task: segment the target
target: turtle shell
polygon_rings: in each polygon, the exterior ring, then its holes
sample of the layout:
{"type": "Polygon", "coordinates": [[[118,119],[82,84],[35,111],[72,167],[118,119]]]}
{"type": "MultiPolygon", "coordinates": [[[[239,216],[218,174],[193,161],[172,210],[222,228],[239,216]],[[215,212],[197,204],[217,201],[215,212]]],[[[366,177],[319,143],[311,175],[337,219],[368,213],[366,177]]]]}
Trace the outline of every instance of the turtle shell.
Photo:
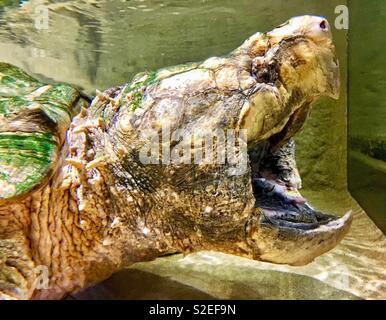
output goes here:
{"type": "Polygon", "coordinates": [[[86,102],[78,91],[69,85],[62,83],[51,85],[44,84],[33,78],[15,66],[5,63],[0,63],[0,203],[22,197],[43,185],[54,173],[58,162],[59,152],[65,140],[67,130],[73,115],[77,114],[82,106],[87,106],[86,102]]]}

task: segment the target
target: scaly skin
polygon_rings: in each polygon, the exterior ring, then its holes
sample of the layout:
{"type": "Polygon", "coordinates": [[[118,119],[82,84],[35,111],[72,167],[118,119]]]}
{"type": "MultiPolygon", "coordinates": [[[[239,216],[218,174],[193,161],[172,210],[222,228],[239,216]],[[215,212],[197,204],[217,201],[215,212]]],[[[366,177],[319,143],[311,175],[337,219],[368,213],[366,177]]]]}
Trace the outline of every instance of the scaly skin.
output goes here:
{"type": "MultiPolygon", "coordinates": [[[[31,192],[19,201],[4,203],[0,206],[0,293],[5,298],[60,298],[68,293],[104,279],[114,272],[133,262],[151,260],[166,253],[214,250],[260,260],[297,265],[305,264],[334,247],[346,233],[350,224],[350,215],[335,221],[307,208],[291,208],[295,221],[279,218],[275,210],[257,207],[252,185],[254,175],[263,176],[269,161],[271,168],[282,167],[273,179],[282,180],[284,186],[273,192],[272,199],[289,200],[287,187],[298,188],[299,184],[290,138],[300,129],[308,113],[310,103],[322,95],[337,97],[339,85],[337,65],[328,24],[323,18],[305,16],[296,18],[268,33],[254,35],[227,57],[209,59],[201,63],[179,66],[137,76],[130,84],[110,89],[98,94],[88,109],[83,109],[72,121],[57,159],[58,169],[53,177],[37,191],[31,192]],[[166,126],[174,133],[178,128],[183,138],[180,147],[188,145],[193,156],[202,151],[198,145],[190,146],[192,133],[219,130],[247,130],[247,143],[250,165],[236,175],[228,174],[232,164],[144,164],[141,160],[141,149],[147,145],[147,130],[162,131],[166,126]],[[34,271],[37,266],[47,266],[49,273],[48,289],[36,289],[37,276],[34,271]]],[[[162,142],[166,145],[179,137],[164,136],[162,142]]],[[[235,147],[240,152],[245,144],[241,143],[235,147]]]]}

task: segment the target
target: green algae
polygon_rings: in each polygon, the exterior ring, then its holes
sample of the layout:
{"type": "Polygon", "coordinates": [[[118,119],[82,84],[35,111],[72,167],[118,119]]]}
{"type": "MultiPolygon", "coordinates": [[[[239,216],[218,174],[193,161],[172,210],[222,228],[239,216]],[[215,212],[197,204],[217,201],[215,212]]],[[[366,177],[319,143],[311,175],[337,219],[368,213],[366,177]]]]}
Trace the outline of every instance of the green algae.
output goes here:
{"type": "Polygon", "coordinates": [[[130,111],[134,111],[140,107],[143,97],[143,92],[147,86],[149,86],[158,82],[157,71],[152,71],[150,72],[144,72],[137,75],[133,78],[132,82],[126,85],[122,92],[122,95],[126,95],[130,94],[130,101],[128,107],[130,111]]]}
{"type": "Polygon", "coordinates": [[[132,111],[134,111],[138,108],[139,108],[143,98],[143,94],[139,92],[134,92],[129,105],[129,109],[132,111]]]}
{"type": "Polygon", "coordinates": [[[136,75],[130,83],[126,85],[123,92],[126,93],[137,91],[143,87],[156,83],[158,79],[157,78],[157,71],[153,71],[149,72],[144,72],[137,75],[136,75]]]}
{"type": "Polygon", "coordinates": [[[40,82],[29,75],[20,69],[14,66],[7,63],[0,62],[0,87],[22,88],[25,87],[35,87],[39,86],[40,82]]]}
{"type": "MultiPolygon", "coordinates": [[[[3,171],[0,177],[0,184],[6,183],[15,187],[14,191],[11,195],[6,193],[5,197],[19,195],[24,193],[41,183],[51,166],[52,159],[55,149],[55,142],[52,135],[48,133],[20,133],[16,134],[0,133],[0,167],[3,171]]],[[[3,190],[0,194],[0,198],[4,198],[3,190]]]]}
{"type": "Polygon", "coordinates": [[[63,141],[72,116],[78,113],[82,100],[78,91],[65,83],[60,83],[53,85],[45,85],[30,77],[17,67],[0,62],[0,119],[6,129],[0,132],[0,169],[2,173],[0,177],[0,199],[9,198],[27,193],[44,182],[54,171],[60,146],[63,141]],[[20,88],[24,90],[11,90],[20,88]]]}

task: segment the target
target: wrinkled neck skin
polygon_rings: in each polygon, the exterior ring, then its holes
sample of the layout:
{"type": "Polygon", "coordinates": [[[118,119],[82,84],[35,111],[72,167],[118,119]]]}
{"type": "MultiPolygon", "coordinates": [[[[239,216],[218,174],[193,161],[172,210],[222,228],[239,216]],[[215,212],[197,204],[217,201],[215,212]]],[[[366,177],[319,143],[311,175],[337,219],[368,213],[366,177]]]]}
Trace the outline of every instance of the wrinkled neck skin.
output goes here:
{"type": "MultiPolygon", "coordinates": [[[[100,156],[96,154],[94,142],[98,141],[97,136],[103,139],[105,133],[101,129],[98,122],[87,117],[87,111],[83,110],[81,114],[75,118],[67,135],[67,141],[63,148],[60,166],[57,173],[43,190],[35,193],[32,198],[26,200],[31,216],[31,230],[29,236],[35,267],[41,265],[48,267],[50,276],[48,289],[38,290],[32,293],[35,299],[62,298],[69,293],[83,288],[88,285],[102,281],[121,268],[135,262],[151,260],[173,248],[163,234],[146,236],[142,229],[147,225],[136,212],[136,204],[141,199],[133,194],[131,206],[128,201],[129,193],[120,188],[119,177],[112,172],[119,166],[110,166],[117,158],[107,150],[100,156]]],[[[149,223],[155,227],[154,221],[149,223]]]]}
{"type": "MultiPolygon", "coordinates": [[[[141,145],[136,145],[135,132],[132,141],[126,134],[125,141],[114,125],[106,130],[101,119],[87,116],[87,111],[74,120],[74,127],[69,131],[70,154],[66,162],[77,169],[76,181],[80,183],[77,189],[78,208],[81,216],[84,211],[86,216],[101,216],[101,226],[104,231],[101,244],[109,250],[120,250],[122,264],[153,259],[161,255],[172,252],[183,252],[187,253],[198,250],[209,249],[242,253],[237,242],[245,240],[245,224],[253,210],[254,200],[251,195],[242,195],[243,201],[237,204],[237,210],[233,211],[227,209],[222,216],[214,216],[211,211],[215,205],[219,206],[218,193],[222,191],[221,180],[233,180],[235,190],[245,190],[245,185],[250,185],[250,171],[239,177],[221,177],[219,181],[209,180],[206,187],[192,195],[195,191],[185,184],[193,183],[201,177],[194,177],[196,165],[177,167],[170,165],[160,165],[142,164],[138,157],[138,151],[141,145]],[[215,194],[211,188],[214,182],[220,183],[215,194]],[[196,207],[199,202],[204,205],[202,212],[196,207]]],[[[229,204],[227,197],[233,196],[227,193],[223,198],[224,205],[229,204]]],[[[228,182],[223,182],[224,189],[229,187],[228,182]]],[[[228,168],[217,168],[222,171],[228,168]]]]}

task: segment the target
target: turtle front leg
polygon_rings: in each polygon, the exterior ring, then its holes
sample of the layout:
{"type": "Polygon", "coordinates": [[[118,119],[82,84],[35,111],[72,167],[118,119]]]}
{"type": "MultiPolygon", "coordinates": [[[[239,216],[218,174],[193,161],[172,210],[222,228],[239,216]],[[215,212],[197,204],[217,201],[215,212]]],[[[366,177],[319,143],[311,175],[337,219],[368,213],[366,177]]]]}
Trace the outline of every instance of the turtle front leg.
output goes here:
{"type": "Polygon", "coordinates": [[[0,300],[29,299],[32,293],[31,286],[34,277],[33,270],[33,263],[25,251],[27,249],[19,239],[0,239],[0,300]]]}
{"type": "Polygon", "coordinates": [[[7,206],[0,206],[0,300],[17,299],[29,299],[31,298],[36,280],[35,263],[32,258],[30,241],[27,235],[28,229],[29,213],[26,206],[20,203],[7,206]]]}

